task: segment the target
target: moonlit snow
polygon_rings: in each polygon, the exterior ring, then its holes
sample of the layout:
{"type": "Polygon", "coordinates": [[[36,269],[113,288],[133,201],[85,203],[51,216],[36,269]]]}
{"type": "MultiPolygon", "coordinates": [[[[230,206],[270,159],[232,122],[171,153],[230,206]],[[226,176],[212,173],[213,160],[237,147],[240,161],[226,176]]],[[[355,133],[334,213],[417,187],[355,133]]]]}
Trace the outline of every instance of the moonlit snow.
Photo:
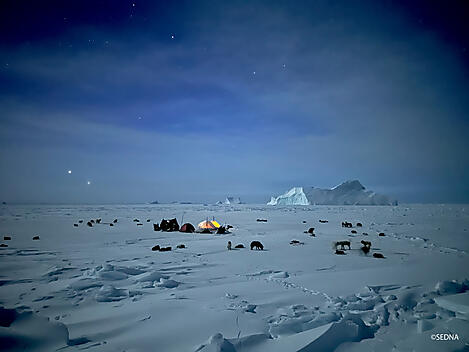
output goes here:
{"type": "Polygon", "coordinates": [[[357,180],[350,180],[330,189],[323,189],[312,187],[294,187],[285,193],[277,197],[271,197],[271,200],[266,204],[271,205],[397,205],[397,201],[393,200],[386,196],[368,190],[357,180]]]}
{"type": "Polygon", "coordinates": [[[337,351],[461,351],[467,349],[469,325],[469,291],[468,254],[469,207],[462,205],[335,206],[286,206],[240,205],[218,206],[159,204],[153,205],[65,206],[23,206],[5,205],[0,208],[1,241],[0,260],[0,347],[7,351],[234,351],[238,352],[337,351]],[[233,226],[227,235],[153,231],[153,223],[176,217],[180,223],[184,214],[184,222],[195,224],[209,217],[233,226]],[[351,248],[343,255],[335,255],[332,243],[336,241],[351,241],[351,248]],[[373,243],[367,255],[360,249],[362,239],[373,243]],[[249,250],[252,240],[261,241],[265,250],[249,250]],[[150,250],[157,244],[163,247],[172,246],[172,251],[160,252],[150,250]],[[451,340],[434,341],[435,334],[451,334],[451,340]],[[247,248],[227,250],[228,240],[234,245],[242,244],[247,248]],[[103,220],[90,227],[85,223],[98,218],[103,220]],[[353,229],[341,227],[343,221],[352,222],[353,229]],[[315,237],[304,232],[314,226],[315,237]],[[374,258],[372,253],[382,253],[385,259],[374,258]],[[291,240],[298,240],[302,245],[290,245],[291,240]],[[186,248],[175,248],[182,243],[186,248]]]}

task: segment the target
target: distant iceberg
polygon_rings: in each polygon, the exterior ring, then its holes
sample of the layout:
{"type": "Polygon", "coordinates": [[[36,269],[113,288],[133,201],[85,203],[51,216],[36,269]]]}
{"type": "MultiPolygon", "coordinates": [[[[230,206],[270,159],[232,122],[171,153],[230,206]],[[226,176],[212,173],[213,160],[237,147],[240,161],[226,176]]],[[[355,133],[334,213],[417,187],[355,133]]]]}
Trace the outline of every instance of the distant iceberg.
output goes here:
{"type": "Polygon", "coordinates": [[[226,197],[224,204],[227,205],[237,204],[241,204],[242,203],[239,197],[226,197]]]}
{"type": "Polygon", "coordinates": [[[323,189],[312,187],[295,187],[283,194],[277,197],[271,197],[271,200],[266,204],[271,205],[397,205],[398,202],[384,195],[378,194],[372,191],[366,190],[364,186],[357,180],[350,180],[330,189],[323,189]]]}

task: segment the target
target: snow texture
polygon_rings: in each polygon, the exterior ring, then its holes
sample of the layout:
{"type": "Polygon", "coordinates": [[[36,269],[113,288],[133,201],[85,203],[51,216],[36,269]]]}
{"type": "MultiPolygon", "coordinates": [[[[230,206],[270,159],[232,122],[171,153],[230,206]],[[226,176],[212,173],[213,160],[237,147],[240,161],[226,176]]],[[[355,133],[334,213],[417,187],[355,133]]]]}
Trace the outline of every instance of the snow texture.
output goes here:
{"type": "Polygon", "coordinates": [[[394,207],[356,206],[310,206],[269,207],[265,205],[211,206],[197,205],[160,204],[154,205],[54,206],[50,205],[30,206],[11,205],[0,207],[0,239],[9,235],[8,247],[0,247],[0,351],[167,351],[282,352],[287,351],[318,352],[466,351],[469,340],[469,308],[468,251],[469,207],[465,205],[402,205],[394,207]],[[152,225],[164,218],[181,218],[184,213],[184,221],[195,224],[211,216],[234,226],[228,235],[155,232],[152,225]],[[336,255],[331,243],[350,240],[351,248],[344,251],[346,255],[336,255]],[[433,341],[432,334],[458,334],[458,340],[433,341]],[[363,224],[356,235],[340,224],[344,221],[363,224]],[[261,241],[264,251],[249,250],[250,241],[261,241]],[[360,249],[362,240],[371,241],[371,251],[367,255],[360,249]],[[155,252],[150,249],[157,244],[174,248],[168,252],[155,252]],[[227,249],[227,241],[246,245],[244,249],[227,249]],[[102,217],[102,223],[89,228],[85,222],[102,217]],[[292,238],[304,242],[301,246],[289,245],[292,238]],[[315,228],[315,238],[304,232],[311,227],[315,228]],[[383,253],[385,259],[372,258],[375,252],[383,253]],[[146,219],[140,227],[133,219],[146,219]],[[177,244],[186,244],[184,250],[176,249],[177,244]],[[38,233],[40,241],[31,240],[38,233]],[[118,219],[112,228],[107,224],[118,219]]]}

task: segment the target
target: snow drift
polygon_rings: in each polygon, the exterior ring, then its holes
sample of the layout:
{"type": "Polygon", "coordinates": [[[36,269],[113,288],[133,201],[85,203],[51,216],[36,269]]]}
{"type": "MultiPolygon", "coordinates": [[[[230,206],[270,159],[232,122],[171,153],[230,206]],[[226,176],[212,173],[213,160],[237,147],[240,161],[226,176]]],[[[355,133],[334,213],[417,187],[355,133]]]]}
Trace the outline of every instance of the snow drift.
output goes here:
{"type": "Polygon", "coordinates": [[[366,190],[364,186],[357,180],[343,182],[343,183],[331,189],[323,189],[312,187],[294,187],[285,193],[277,197],[272,197],[268,205],[397,205],[397,200],[393,200],[387,196],[376,193],[372,191],[366,190]]]}

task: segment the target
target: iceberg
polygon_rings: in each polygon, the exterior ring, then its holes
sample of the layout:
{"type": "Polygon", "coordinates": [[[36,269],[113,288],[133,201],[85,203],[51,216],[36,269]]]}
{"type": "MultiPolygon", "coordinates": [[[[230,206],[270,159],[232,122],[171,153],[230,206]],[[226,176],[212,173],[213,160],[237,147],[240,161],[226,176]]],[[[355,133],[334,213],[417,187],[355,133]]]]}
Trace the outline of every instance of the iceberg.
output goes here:
{"type": "Polygon", "coordinates": [[[330,189],[324,189],[312,187],[294,187],[285,193],[277,197],[271,197],[271,200],[266,204],[271,205],[397,205],[398,202],[385,195],[379,194],[366,189],[358,180],[350,180],[330,189]]]}
{"type": "Polygon", "coordinates": [[[226,205],[237,204],[241,204],[241,201],[239,197],[226,197],[224,204],[226,205]]]}

